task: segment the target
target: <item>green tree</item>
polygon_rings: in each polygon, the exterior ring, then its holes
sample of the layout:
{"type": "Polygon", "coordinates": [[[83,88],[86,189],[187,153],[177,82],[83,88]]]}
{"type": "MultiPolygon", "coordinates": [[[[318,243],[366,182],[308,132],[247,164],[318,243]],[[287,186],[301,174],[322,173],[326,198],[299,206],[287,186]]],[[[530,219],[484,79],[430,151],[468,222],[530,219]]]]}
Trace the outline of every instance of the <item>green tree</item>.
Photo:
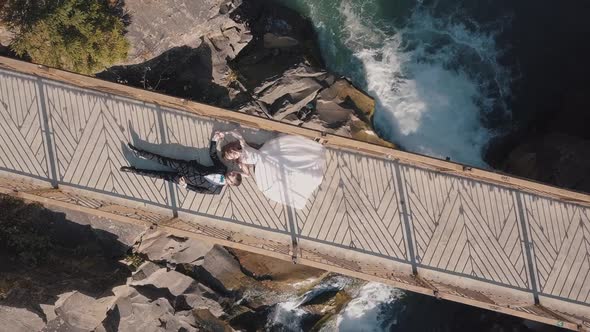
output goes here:
{"type": "Polygon", "coordinates": [[[28,55],[33,62],[49,66],[86,74],[91,74],[103,70],[116,62],[126,58],[129,44],[124,35],[124,25],[122,20],[109,6],[104,0],[9,0],[2,14],[3,19],[15,34],[11,47],[16,54],[20,56],[28,55]]]}

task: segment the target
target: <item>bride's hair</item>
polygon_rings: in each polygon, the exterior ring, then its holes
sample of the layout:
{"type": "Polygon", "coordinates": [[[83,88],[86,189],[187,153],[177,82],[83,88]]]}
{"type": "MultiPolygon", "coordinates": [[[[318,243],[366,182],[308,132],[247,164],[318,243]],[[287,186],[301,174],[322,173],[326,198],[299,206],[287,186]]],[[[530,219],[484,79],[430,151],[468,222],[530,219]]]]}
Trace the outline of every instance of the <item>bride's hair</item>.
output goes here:
{"type": "Polygon", "coordinates": [[[227,160],[230,155],[235,152],[241,152],[243,148],[240,142],[241,141],[233,141],[223,146],[221,150],[222,154],[222,157],[227,160]]]}

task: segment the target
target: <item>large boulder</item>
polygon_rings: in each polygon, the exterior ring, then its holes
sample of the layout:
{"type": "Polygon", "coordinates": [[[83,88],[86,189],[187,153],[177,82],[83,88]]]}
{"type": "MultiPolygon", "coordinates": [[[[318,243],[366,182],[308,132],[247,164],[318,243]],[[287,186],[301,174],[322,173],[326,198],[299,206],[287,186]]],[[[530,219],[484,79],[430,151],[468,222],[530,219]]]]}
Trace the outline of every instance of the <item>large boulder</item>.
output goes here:
{"type": "MultiPolygon", "coordinates": [[[[245,30],[229,18],[229,12],[239,5],[239,1],[225,0],[125,0],[125,8],[131,17],[126,36],[130,40],[131,48],[126,64],[135,64],[147,61],[175,47],[185,46],[196,48],[201,44],[203,35],[216,39],[216,46],[220,46],[223,40],[227,40],[234,44],[244,37],[238,32],[245,30]]],[[[238,46],[236,51],[228,47],[231,52],[240,51],[238,46]]]]}
{"type": "Polygon", "coordinates": [[[166,324],[170,321],[174,320],[174,309],[166,299],[161,298],[151,301],[145,297],[140,295],[135,289],[125,286],[124,293],[120,293],[118,299],[108,312],[97,331],[123,331],[136,332],[159,331],[165,330],[166,324]]]}
{"type": "Polygon", "coordinates": [[[230,332],[235,331],[229,324],[212,314],[209,310],[205,309],[195,309],[190,311],[185,311],[176,313],[175,316],[179,319],[190,324],[191,326],[195,326],[201,330],[199,331],[224,332],[230,332]]]}
{"type": "Polygon", "coordinates": [[[223,312],[219,304],[210,301],[199,305],[195,303],[185,303],[183,308],[177,307],[175,302],[166,297],[171,293],[178,294],[177,298],[196,293],[194,287],[196,281],[172,271],[167,272],[163,269],[153,273],[150,277],[155,284],[150,284],[148,280],[144,280],[143,285],[160,286],[160,290],[171,292],[167,295],[161,292],[159,298],[156,291],[148,291],[136,282],[132,285],[123,285],[112,290],[117,298],[104,318],[100,327],[96,329],[97,332],[126,331],[136,332],[159,331],[231,331],[218,318],[223,312]]]}
{"type": "Polygon", "coordinates": [[[146,255],[150,261],[159,262],[164,262],[168,264],[183,264],[200,265],[203,261],[206,255],[214,247],[211,243],[190,238],[181,238],[160,231],[156,231],[144,235],[141,241],[136,247],[136,251],[141,254],[146,255]]]}
{"type": "Polygon", "coordinates": [[[14,34],[5,26],[0,22],[0,47],[3,46],[8,46],[11,42],[14,36],[14,34]]]}
{"type": "Polygon", "coordinates": [[[252,93],[258,103],[263,105],[264,114],[279,120],[287,121],[297,123],[302,123],[305,118],[297,113],[316,98],[319,91],[328,86],[329,82],[334,80],[333,76],[325,72],[317,72],[306,66],[300,66],[286,71],[281,76],[271,78],[257,86],[252,87],[252,93]]]}
{"type": "Polygon", "coordinates": [[[145,294],[149,293],[151,298],[167,298],[171,301],[173,306],[178,309],[180,307],[196,309],[208,309],[214,316],[218,317],[223,314],[223,310],[218,302],[220,300],[220,296],[209,288],[187,276],[175,271],[170,271],[164,268],[160,268],[152,273],[144,279],[130,282],[129,285],[137,289],[141,292],[145,294]]]}
{"type": "Polygon", "coordinates": [[[235,104],[234,108],[247,113],[268,117],[297,125],[370,142],[376,144],[392,147],[394,145],[379,138],[372,128],[372,118],[375,108],[375,101],[346,80],[326,71],[322,61],[313,26],[310,21],[292,10],[264,1],[246,1],[236,11],[252,31],[253,39],[230,64],[243,88],[251,99],[240,105],[235,104]]]}
{"type": "Polygon", "coordinates": [[[229,108],[236,97],[239,101],[240,90],[235,81],[235,75],[228,65],[228,61],[233,60],[252,38],[248,29],[242,24],[232,19],[230,15],[240,4],[240,0],[165,0],[161,1],[147,0],[127,0],[124,7],[130,12],[131,20],[127,35],[132,47],[128,60],[99,74],[100,78],[140,87],[145,89],[162,91],[168,94],[229,108]]]}
{"type": "Polygon", "coordinates": [[[240,80],[247,88],[251,90],[273,77],[281,77],[285,71],[303,64],[313,67],[316,71],[320,71],[323,65],[315,31],[312,22],[295,11],[282,6],[273,1],[259,0],[246,0],[235,10],[232,16],[234,20],[247,26],[253,38],[250,42],[231,63],[232,68],[238,72],[240,80]]]}
{"type": "Polygon", "coordinates": [[[21,332],[40,331],[45,325],[45,324],[40,316],[26,309],[0,305],[0,332],[21,332]]]}
{"type": "Polygon", "coordinates": [[[112,296],[96,299],[76,291],[72,291],[61,295],[55,305],[55,313],[57,317],[47,324],[55,328],[60,327],[60,329],[65,331],[69,328],[85,331],[94,330],[101,322],[106,315],[109,306],[114,299],[112,296]]]}
{"type": "MultiPolygon", "coordinates": [[[[390,147],[395,147],[392,143],[385,141],[378,136],[372,128],[372,119],[375,109],[375,102],[372,98],[352,85],[349,81],[343,78],[338,78],[328,72],[311,67],[306,64],[299,64],[293,68],[286,70],[279,76],[273,76],[264,80],[257,86],[251,87],[251,94],[254,100],[241,106],[240,111],[261,116],[267,117],[305,127],[390,147]]],[[[244,86],[248,87],[248,82],[244,82],[244,86]]]]}
{"type": "Polygon", "coordinates": [[[243,287],[252,283],[252,280],[242,272],[240,264],[237,260],[228,250],[221,246],[215,245],[212,250],[209,251],[200,265],[196,268],[199,278],[203,280],[213,287],[227,294],[238,292],[243,287]]]}
{"type": "Polygon", "coordinates": [[[254,277],[258,279],[267,280],[276,283],[283,283],[290,286],[294,283],[309,280],[316,280],[326,273],[325,271],[310,267],[274,258],[236,249],[231,249],[232,253],[244,270],[248,271],[254,277]]]}

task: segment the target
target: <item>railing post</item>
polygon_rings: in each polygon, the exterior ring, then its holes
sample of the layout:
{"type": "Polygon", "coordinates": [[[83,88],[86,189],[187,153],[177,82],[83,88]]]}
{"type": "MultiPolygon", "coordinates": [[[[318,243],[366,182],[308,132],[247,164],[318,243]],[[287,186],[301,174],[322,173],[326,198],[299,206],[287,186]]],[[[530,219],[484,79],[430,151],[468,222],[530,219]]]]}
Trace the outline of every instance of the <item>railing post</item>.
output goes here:
{"type": "Polygon", "coordinates": [[[527,266],[529,272],[530,286],[536,306],[540,303],[539,298],[537,282],[536,282],[534,265],[532,253],[532,243],[529,238],[527,226],[527,223],[525,219],[525,213],[522,201],[521,193],[517,191],[513,191],[515,195],[519,217],[521,224],[524,247],[527,266]]]}
{"type": "Polygon", "coordinates": [[[44,134],[44,142],[46,146],[45,152],[49,166],[49,172],[50,180],[52,188],[57,189],[58,187],[58,182],[56,161],[56,157],[54,153],[52,138],[52,134],[50,125],[49,121],[50,117],[47,109],[45,92],[43,83],[42,79],[38,77],[37,82],[39,109],[41,113],[41,129],[44,134]]]}
{"type": "MultiPolygon", "coordinates": [[[[168,137],[164,121],[162,114],[162,110],[160,106],[156,105],[156,111],[158,127],[160,132],[161,144],[168,144],[168,137]]],[[[167,184],[170,197],[170,202],[169,202],[172,212],[174,218],[178,218],[178,205],[176,195],[175,187],[173,183],[167,180],[167,184]]]]}
{"type": "Polygon", "coordinates": [[[394,167],[394,171],[396,176],[396,180],[398,185],[398,195],[399,203],[401,207],[401,213],[403,217],[404,226],[405,226],[406,239],[408,250],[408,257],[412,267],[412,274],[416,276],[418,274],[416,258],[414,250],[414,244],[412,234],[412,229],[410,223],[410,219],[409,212],[405,198],[406,197],[404,187],[402,180],[401,170],[397,161],[393,162],[394,167]]]}

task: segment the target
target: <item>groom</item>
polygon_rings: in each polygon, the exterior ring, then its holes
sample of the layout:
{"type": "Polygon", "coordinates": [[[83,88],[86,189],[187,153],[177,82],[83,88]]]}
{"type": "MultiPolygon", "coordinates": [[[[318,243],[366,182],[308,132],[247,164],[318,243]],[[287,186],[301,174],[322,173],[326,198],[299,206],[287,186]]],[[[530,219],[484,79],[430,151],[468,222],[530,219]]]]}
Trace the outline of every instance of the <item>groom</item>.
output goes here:
{"type": "Polygon", "coordinates": [[[217,141],[223,137],[222,133],[216,132],[211,141],[209,149],[209,154],[213,162],[213,166],[207,166],[200,164],[195,160],[188,161],[169,158],[137,148],[130,143],[128,145],[137,155],[146,159],[154,160],[161,164],[174,169],[174,171],[162,171],[143,169],[138,169],[134,167],[122,166],[119,171],[134,173],[140,175],[167,180],[178,184],[182,187],[199,193],[210,194],[219,194],[223,185],[239,186],[242,181],[241,173],[235,172],[228,172],[226,166],[222,163],[217,154],[217,141]]]}

